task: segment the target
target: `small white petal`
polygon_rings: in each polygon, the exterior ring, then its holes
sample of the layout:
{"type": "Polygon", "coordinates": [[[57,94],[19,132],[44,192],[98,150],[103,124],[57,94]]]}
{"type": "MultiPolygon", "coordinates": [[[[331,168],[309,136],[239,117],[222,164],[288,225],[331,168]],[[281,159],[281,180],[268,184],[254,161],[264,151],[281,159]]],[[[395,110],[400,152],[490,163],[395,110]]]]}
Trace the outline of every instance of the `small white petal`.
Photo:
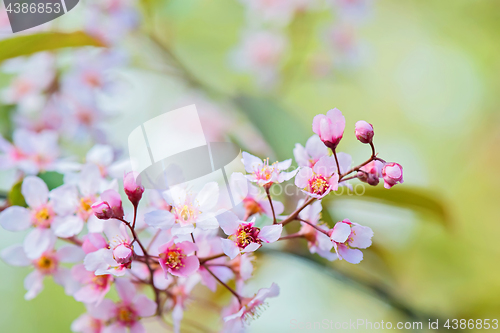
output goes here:
{"type": "Polygon", "coordinates": [[[24,250],[22,245],[16,244],[18,245],[13,245],[4,249],[0,254],[1,259],[4,261],[8,264],[14,266],[28,266],[31,264],[31,260],[25,255],[24,250]]]}
{"type": "Polygon", "coordinates": [[[17,206],[11,206],[6,209],[0,213],[0,225],[5,229],[9,231],[19,231],[26,230],[31,224],[31,212],[27,209],[23,207],[17,206]]]}
{"type": "Polygon", "coordinates": [[[21,191],[24,197],[27,204],[32,208],[36,208],[43,204],[47,203],[49,193],[48,188],[44,181],[39,178],[35,176],[29,176],[24,179],[22,184],[21,191]]]}

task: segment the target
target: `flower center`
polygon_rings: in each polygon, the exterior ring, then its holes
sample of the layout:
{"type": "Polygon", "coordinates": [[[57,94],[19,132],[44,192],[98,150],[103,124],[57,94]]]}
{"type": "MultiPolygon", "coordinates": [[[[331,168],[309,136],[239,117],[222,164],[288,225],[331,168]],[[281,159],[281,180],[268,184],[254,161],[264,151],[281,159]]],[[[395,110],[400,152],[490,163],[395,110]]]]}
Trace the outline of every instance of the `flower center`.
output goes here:
{"type": "Polygon", "coordinates": [[[134,309],[127,305],[121,305],[117,310],[117,320],[121,323],[127,326],[131,326],[133,324],[138,320],[138,316],[135,311],[134,309]]]}
{"type": "Polygon", "coordinates": [[[309,182],[309,184],[310,188],[313,193],[321,195],[325,193],[328,189],[329,188],[329,184],[327,180],[321,175],[315,175],[309,182]]]}
{"type": "Polygon", "coordinates": [[[240,225],[237,231],[236,236],[236,241],[238,245],[240,248],[244,248],[251,243],[256,243],[260,244],[261,242],[258,236],[260,229],[249,225],[240,225]]]}
{"type": "Polygon", "coordinates": [[[103,289],[108,286],[108,282],[111,277],[110,275],[100,275],[98,276],[94,276],[92,280],[92,283],[100,289],[103,289]]]}
{"type": "Polygon", "coordinates": [[[41,257],[36,260],[34,264],[36,268],[44,274],[50,274],[54,272],[56,270],[58,263],[56,259],[53,255],[49,254],[43,254],[41,257]]]}
{"type": "Polygon", "coordinates": [[[183,260],[186,256],[181,249],[175,248],[171,248],[173,249],[168,249],[166,253],[161,253],[159,257],[165,260],[165,265],[169,267],[171,269],[177,270],[181,268],[182,267],[184,267],[183,260]]]}
{"type": "Polygon", "coordinates": [[[49,228],[54,216],[54,213],[51,207],[47,206],[42,206],[42,207],[35,211],[32,218],[32,222],[35,227],[45,228],[49,228]]]}
{"type": "Polygon", "coordinates": [[[197,213],[197,212],[193,207],[186,205],[185,205],[181,208],[175,208],[176,215],[176,219],[182,223],[189,223],[196,219],[197,213]]]}
{"type": "Polygon", "coordinates": [[[78,208],[78,213],[82,219],[87,220],[90,215],[92,214],[92,210],[91,206],[95,200],[93,198],[87,197],[85,197],[80,199],[80,205],[78,208]]]}

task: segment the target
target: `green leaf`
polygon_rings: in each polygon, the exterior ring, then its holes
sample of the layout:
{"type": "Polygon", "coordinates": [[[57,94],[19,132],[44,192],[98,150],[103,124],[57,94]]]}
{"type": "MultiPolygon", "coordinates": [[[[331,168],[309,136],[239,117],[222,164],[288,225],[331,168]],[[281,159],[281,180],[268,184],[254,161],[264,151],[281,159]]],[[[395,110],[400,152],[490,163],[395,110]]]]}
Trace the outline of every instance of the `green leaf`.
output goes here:
{"type": "Polygon", "coordinates": [[[310,129],[309,124],[303,124],[276,102],[270,99],[265,99],[255,98],[250,96],[240,95],[235,100],[235,102],[250,120],[260,131],[264,137],[276,154],[278,159],[289,159],[296,142],[304,142],[308,140],[310,129]]]}
{"type": "Polygon", "coordinates": [[[20,36],[2,40],[0,42],[0,63],[7,59],[34,54],[38,52],[54,50],[69,47],[75,47],[92,46],[101,47],[105,46],[101,41],[81,31],[69,33],[53,32],[45,32],[34,34],[20,36]]]}
{"type": "Polygon", "coordinates": [[[47,171],[49,172],[45,172],[38,174],[38,177],[42,179],[47,185],[50,191],[51,190],[60,186],[64,183],[63,179],[64,177],[63,175],[57,172],[51,171],[47,171]]]}
{"type": "Polygon", "coordinates": [[[9,202],[10,205],[20,206],[25,207],[27,207],[26,201],[25,201],[24,197],[21,192],[21,188],[23,180],[21,180],[16,183],[13,186],[9,192],[7,198],[9,202]]]}
{"type": "MultiPolygon", "coordinates": [[[[416,212],[424,212],[436,215],[443,224],[449,226],[451,219],[445,203],[441,200],[433,193],[425,189],[403,185],[399,185],[390,189],[385,189],[380,183],[377,187],[365,186],[365,191],[363,195],[352,195],[352,191],[349,195],[347,191],[342,192],[344,196],[348,195],[350,199],[357,200],[370,200],[379,202],[385,204],[397,206],[413,210],[416,212]]],[[[322,200],[326,204],[330,201],[335,201],[335,195],[329,195],[322,200]]]]}

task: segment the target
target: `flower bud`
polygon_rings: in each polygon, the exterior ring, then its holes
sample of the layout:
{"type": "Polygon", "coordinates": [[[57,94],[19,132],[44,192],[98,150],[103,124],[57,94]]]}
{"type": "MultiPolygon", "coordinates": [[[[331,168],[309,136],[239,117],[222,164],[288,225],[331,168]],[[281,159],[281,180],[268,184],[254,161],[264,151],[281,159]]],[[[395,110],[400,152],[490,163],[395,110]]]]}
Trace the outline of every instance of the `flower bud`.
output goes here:
{"type": "Polygon", "coordinates": [[[357,139],[361,142],[365,144],[371,143],[373,138],[374,134],[373,126],[367,122],[362,120],[356,123],[355,128],[355,134],[357,139]]]}
{"type": "Polygon", "coordinates": [[[357,175],[359,180],[360,180],[369,184],[370,185],[374,186],[378,185],[379,181],[379,178],[382,177],[382,172],[383,164],[381,161],[375,160],[376,161],[372,161],[360,168],[360,170],[357,175]]]}
{"type": "Polygon", "coordinates": [[[393,163],[389,163],[385,164],[382,170],[382,174],[384,181],[384,187],[388,189],[395,185],[399,182],[399,183],[403,183],[403,174],[402,167],[400,164],[392,162],[393,163]]]}
{"type": "Polygon", "coordinates": [[[132,259],[133,253],[132,247],[128,244],[124,243],[121,243],[113,249],[113,256],[116,262],[120,264],[126,264],[130,263],[132,259]]]}
{"type": "Polygon", "coordinates": [[[129,199],[134,206],[137,206],[142,197],[144,191],[144,187],[142,186],[138,177],[138,173],[134,172],[128,172],[124,177],[123,181],[124,183],[124,190],[129,199]]]}
{"type": "Polygon", "coordinates": [[[320,138],[327,147],[333,150],[336,148],[343,136],[344,131],[345,127],[345,118],[342,114],[341,111],[335,108],[327,112],[326,116],[322,114],[316,115],[313,120],[313,130],[320,138]]]}
{"type": "Polygon", "coordinates": [[[103,201],[101,201],[94,203],[91,207],[93,212],[97,218],[106,220],[112,217],[113,213],[111,208],[107,202],[103,201]]]}
{"type": "Polygon", "coordinates": [[[119,219],[123,218],[124,214],[123,208],[122,205],[121,196],[114,190],[110,189],[105,191],[101,194],[101,199],[105,201],[108,204],[112,211],[112,217],[115,218],[119,219]]]}

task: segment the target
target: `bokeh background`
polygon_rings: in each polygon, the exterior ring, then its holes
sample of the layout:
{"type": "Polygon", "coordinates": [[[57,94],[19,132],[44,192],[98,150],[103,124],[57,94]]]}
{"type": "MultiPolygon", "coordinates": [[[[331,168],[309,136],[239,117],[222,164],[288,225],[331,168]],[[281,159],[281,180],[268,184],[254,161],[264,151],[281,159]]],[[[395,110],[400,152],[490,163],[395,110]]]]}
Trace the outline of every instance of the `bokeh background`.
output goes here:
{"type": "MultiPolygon", "coordinates": [[[[165,1],[146,0],[136,4],[140,15],[137,25],[120,43],[119,49],[129,57],[126,65],[111,71],[110,78],[122,88],[111,97],[99,99],[99,108],[115,111],[115,115],[99,124],[112,144],[126,151],[128,133],[139,124],[162,112],[193,103],[208,113],[214,136],[234,140],[244,148],[263,157],[290,158],[295,142],[303,144],[310,135],[313,116],[336,107],[344,113],[347,122],[346,133],[339,149],[350,153],[358,163],[366,159],[370,149],[357,142],[353,134],[355,121],[362,119],[374,124],[376,149],[384,159],[397,162],[404,166],[405,183],[387,192],[380,186],[360,196],[333,196],[325,202],[326,215],[334,222],[346,218],[371,227],[375,233],[373,247],[365,251],[365,258],[359,266],[341,262],[326,263],[303,252],[306,246],[298,241],[287,247],[270,250],[260,255],[258,269],[250,285],[253,291],[274,281],[281,287],[281,293],[249,328],[250,332],[292,332],[291,320],[304,323],[327,319],[336,322],[362,319],[374,322],[422,321],[425,329],[429,319],[500,319],[499,217],[498,212],[500,178],[496,173],[496,163],[500,163],[500,93],[500,3],[495,0],[387,1],[340,0],[333,5],[318,1],[317,7],[300,11],[271,29],[289,40],[278,61],[263,69],[244,67],[249,55],[238,49],[246,32],[254,30],[255,20],[244,1],[171,0],[165,1]]],[[[68,332],[71,322],[84,311],[84,306],[65,294],[61,288],[47,278],[45,290],[34,301],[24,301],[23,280],[29,270],[0,264],[0,320],[3,332],[68,332]]],[[[193,304],[186,314],[185,332],[218,330],[217,316],[210,307],[193,304]]],[[[25,36],[45,31],[78,31],[88,2],[82,0],[76,8],[50,25],[20,35],[25,36]]],[[[15,109],[3,102],[0,129],[8,138],[15,109]]],[[[1,230],[0,237],[1,248],[22,241],[24,235],[1,230]]],[[[7,192],[15,181],[13,172],[1,172],[1,189],[7,192]]],[[[18,37],[7,32],[1,34],[0,59],[7,59],[4,41],[18,37]]],[[[6,88],[13,77],[4,70],[0,77],[0,87],[6,88]]],[[[77,48],[58,50],[70,61],[77,48]]],[[[73,149],[81,154],[90,147],[90,140],[73,149]]],[[[217,297],[227,299],[226,293],[220,289],[217,297]]],[[[287,212],[294,208],[293,201],[287,205],[287,212]]]]}

